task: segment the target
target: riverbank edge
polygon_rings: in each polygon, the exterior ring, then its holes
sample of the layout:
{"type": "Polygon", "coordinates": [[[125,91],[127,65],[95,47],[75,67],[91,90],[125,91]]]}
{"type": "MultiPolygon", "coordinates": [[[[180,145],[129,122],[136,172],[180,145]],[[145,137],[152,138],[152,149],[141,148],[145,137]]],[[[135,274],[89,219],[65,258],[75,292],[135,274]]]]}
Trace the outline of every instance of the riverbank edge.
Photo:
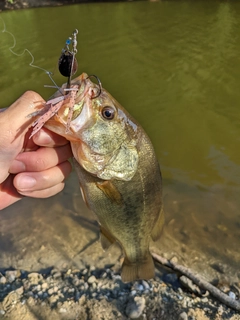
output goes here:
{"type": "MultiPolygon", "coordinates": [[[[12,10],[27,9],[33,8],[48,7],[60,6],[67,5],[83,3],[110,2],[129,2],[129,0],[121,0],[123,1],[117,0],[105,0],[101,1],[95,0],[50,0],[46,1],[24,0],[5,0],[1,2],[0,3],[0,11],[12,10]]],[[[131,0],[131,2],[133,1],[135,0],[131,0]]]]}

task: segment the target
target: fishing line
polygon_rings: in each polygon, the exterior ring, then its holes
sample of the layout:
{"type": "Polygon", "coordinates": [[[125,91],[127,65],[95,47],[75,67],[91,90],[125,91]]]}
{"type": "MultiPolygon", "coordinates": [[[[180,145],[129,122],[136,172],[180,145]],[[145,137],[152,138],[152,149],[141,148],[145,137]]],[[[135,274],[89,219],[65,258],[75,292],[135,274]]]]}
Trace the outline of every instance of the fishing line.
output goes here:
{"type": "Polygon", "coordinates": [[[3,28],[2,33],[6,33],[10,35],[12,37],[13,41],[13,45],[8,48],[11,53],[19,57],[23,56],[26,53],[28,53],[30,56],[32,60],[29,64],[30,67],[36,68],[43,71],[47,74],[54,85],[59,91],[60,89],[59,87],[53,79],[52,77],[53,73],[41,67],[34,64],[34,62],[35,60],[33,55],[26,47],[21,54],[17,53],[13,50],[15,48],[16,44],[16,39],[14,35],[10,32],[7,30],[5,22],[1,16],[0,17],[0,18],[2,21],[4,27],[3,28]]]}

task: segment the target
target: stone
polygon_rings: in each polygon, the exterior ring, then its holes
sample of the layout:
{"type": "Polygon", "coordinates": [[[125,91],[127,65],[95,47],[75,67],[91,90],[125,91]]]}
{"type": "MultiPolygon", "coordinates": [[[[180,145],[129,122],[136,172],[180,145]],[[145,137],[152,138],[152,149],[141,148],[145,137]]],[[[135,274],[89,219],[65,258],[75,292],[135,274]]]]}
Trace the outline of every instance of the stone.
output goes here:
{"type": "Polygon", "coordinates": [[[5,272],[5,276],[8,282],[10,283],[14,282],[16,278],[18,278],[21,274],[19,270],[10,270],[5,272]]]}
{"type": "Polygon", "coordinates": [[[126,315],[131,319],[135,319],[139,318],[142,314],[145,307],[145,298],[141,297],[135,297],[133,301],[129,301],[126,308],[126,315]]]}
{"type": "Polygon", "coordinates": [[[36,285],[43,279],[42,275],[36,272],[31,272],[33,273],[28,274],[28,279],[32,285],[36,285]]]}
{"type": "Polygon", "coordinates": [[[89,285],[90,284],[94,284],[92,283],[96,282],[96,277],[93,275],[94,276],[90,276],[88,280],[89,285]]]}
{"type": "Polygon", "coordinates": [[[235,300],[236,299],[236,295],[233,291],[229,291],[228,295],[231,299],[235,300]]]}
{"type": "Polygon", "coordinates": [[[177,319],[182,320],[188,320],[188,316],[186,312],[182,312],[179,316],[179,318],[177,319]]]}
{"type": "Polygon", "coordinates": [[[6,277],[2,276],[0,279],[0,284],[6,284],[7,280],[6,277]]]}

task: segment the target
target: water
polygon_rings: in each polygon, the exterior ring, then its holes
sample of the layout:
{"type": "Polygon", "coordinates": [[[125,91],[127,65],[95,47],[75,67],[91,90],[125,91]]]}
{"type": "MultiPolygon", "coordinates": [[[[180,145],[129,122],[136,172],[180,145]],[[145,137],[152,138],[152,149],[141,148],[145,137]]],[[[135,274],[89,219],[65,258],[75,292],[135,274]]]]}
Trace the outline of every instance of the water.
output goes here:
{"type": "MultiPolygon", "coordinates": [[[[240,148],[240,127],[239,122],[240,80],[240,2],[167,2],[106,3],[85,4],[54,8],[47,8],[1,13],[8,30],[15,35],[17,42],[15,51],[20,52],[27,47],[35,57],[35,64],[55,73],[54,79],[59,85],[66,80],[57,73],[57,61],[65,41],[75,28],[79,29],[78,50],[79,71],[98,75],[104,86],[144,127],[154,144],[162,169],[166,218],[167,222],[163,239],[157,245],[160,251],[169,255],[173,254],[200,269],[207,265],[213,268],[218,264],[227,265],[233,278],[237,273],[240,257],[239,251],[240,239],[240,148]]],[[[2,211],[0,216],[2,241],[0,249],[2,253],[1,266],[18,265],[22,258],[21,267],[36,268],[47,265],[36,261],[29,265],[24,264],[24,259],[43,246],[49,245],[55,253],[54,263],[62,256],[74,257],[90,243],[95,243],[97,229],[92,217],[79,198],[77,179],[73,173],[63,194],[47,200],[35,200],[27,199],[2,211]],[[46,209],[51,212],[46,219],[46,209]],[[61,217],[57,223],[55,217],[61,217]],[[45,241],[40,237],[44,234],[45,241]]],[[[1,33],[1,63],[0,67],[1,107],[6,107],[27,89],[35,90],[47,98],[52,94],[51,89],[42,88],[44,84],[51,84],[45,72],[30,67],[31,58],[27,55],[20,57],[13,56],[8,49],[12,44],[12,39],[7,33],[1,33]]]]}

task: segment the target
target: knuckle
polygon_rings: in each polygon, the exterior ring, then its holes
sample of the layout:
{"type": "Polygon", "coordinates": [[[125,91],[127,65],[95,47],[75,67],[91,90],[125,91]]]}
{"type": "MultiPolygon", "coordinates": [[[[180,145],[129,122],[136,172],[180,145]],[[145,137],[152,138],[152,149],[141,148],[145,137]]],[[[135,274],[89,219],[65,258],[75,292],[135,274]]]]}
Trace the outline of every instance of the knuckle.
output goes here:
{"type": "Polygon", "coordinates": [[[22,97],[25,99],[29,100],[34,101],[42,100],[42,97],[36,92],[30,90],[26,91],[25,93],[23,93],[22,97]]]}
{"type": "Polygon", "coordinates": [[[34,161],[33,165],[36,167],[36,171],[41,171],[45,170],[48,166],[48,164],[47,160],[41,157],[39,158],[38,158],[34,161]]]}

